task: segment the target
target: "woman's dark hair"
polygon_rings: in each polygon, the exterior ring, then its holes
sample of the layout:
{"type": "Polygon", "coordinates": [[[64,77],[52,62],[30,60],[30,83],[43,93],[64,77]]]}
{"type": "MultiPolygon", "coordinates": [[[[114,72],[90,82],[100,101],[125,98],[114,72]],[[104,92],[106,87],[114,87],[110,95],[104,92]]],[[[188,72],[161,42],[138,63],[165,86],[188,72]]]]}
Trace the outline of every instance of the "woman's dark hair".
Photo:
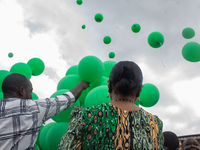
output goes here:
{"type": "Polygon", "coordinates": [[[164,139],[164,145],[162,146],[164,146],[171,150],[177,150],[175,149],[179,148],[179,142],[178,138],[176,134],[170,131],[165,131],[164,133],[163,131],[164,139]]]}
{"type": "Polygon", "coordinates": [[[138,65],[135,63],[131,61],[120,61],[112,68],[109,79],[110,82],[115,88],[118,92],[124,95],[129,95],[133,93],[133,89],[134,90],[137,88],[141,88],[143,79],[142,72],[138,65]]]}
{"type": "Polygon", "coordinates": [[[2,89],[3,93],[6,93],[15,92],[17,87],[24,86],[22,87],[27,88],[29,85],[28,78],[20,74],[16,73],[13,73],[7,76],[6,77],[3,81],[2,85],[2,89]]]}

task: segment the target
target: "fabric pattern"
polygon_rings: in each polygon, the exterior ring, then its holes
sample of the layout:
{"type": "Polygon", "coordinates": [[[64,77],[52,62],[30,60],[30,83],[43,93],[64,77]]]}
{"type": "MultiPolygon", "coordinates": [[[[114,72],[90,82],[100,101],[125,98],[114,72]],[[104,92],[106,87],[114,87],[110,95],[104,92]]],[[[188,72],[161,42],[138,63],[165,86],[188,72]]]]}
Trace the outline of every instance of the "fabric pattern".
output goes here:
{"type": "Polygon", "coordinates": [[[61,141],[59,146],[59,150],[77,149],[90,150],[105,150],[103,149],[116,150],[160,150],[164,142],[164,138],[162,133],[162,129],[163,125],[161,120],[156,116],[154,116],[142,109],[138,111],[130,111],[130,112],[118,108],[109,103],[94,106],[83,109],[78,108],[74,108],[71,114],[71,120],[66,133],[63,137],[61,141]]]}
{"type": "Polygon", "coordinates": [[[75,99],[72,93],[68,92],[60,96],[54,97],[56,98],[51,98],[35,100],[28,100],[16,98],[12,98],[1,100],[0,101],[0,149],[5,150],[35,150],[35,144],[41,125],[47,120],[61,111],[72,106],[75,101],[75,99]]]}
{"type": "Polygon", "coordinates": [[[63,136],[60,142],[58,149],[62,150],[66,148],[64,147],[68,147],[68,149],[77,149],[77,150],[81,149],[82,140],[81,137],[81,133],[82,135],[81,130],[82,130],[81,127],[82,121],[81,110],[83,109],[76,107],[72,110],[70,117],[70,122],[68,126],[67,131],[68,134],[65,134],[65,136],[63,136]],[[66,144],[65,141],[68,141],[66,144]]]}

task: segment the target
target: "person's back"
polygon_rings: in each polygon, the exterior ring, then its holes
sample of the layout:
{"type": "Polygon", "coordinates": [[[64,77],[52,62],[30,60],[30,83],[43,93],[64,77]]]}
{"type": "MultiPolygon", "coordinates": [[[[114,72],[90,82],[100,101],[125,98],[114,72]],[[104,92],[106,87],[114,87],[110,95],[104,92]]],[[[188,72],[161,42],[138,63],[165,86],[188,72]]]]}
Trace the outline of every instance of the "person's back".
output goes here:
{"type": "Polygon", "coordinates": [[[109,79],[109,90],[110,96],[112,101],[111,102],[89,107],[82,109],[77,107],[72,111],[68,128],[66,133],[61,140],[59,147],[60,150],[67,149],[82,149],[86,150],[99,149],[105,150],[110,149],[144,150],[156,150],[161,149],[164,141],[162,131],[162,121],[158,117],[151,114],[147,112],[143,109],[139,107],[134,104],[141,91],[142,83],[142,77],[140,71],[134,63],[128,63],[127,68],[123,68],[123,64],[128,62],[122,62],[116,66],[114,66],[109,79]],[[134,80],[131,68],[132,64],[135,72],[136,70],[134,80]],[[130,79],[128,84],[122,80],[130,79]],[[118,71],[118,67],[121,73],[114,73],[118,71]],[[122,65],[119,67],[118,65],[122,65]],[[115,75],[117,78],[116,80],[115,75]]]}
{"type": "MultiPolygon", "coordinates": [[[[37,100],[31,100],[32,96],[32,87],[31,83],[28,78],[22,75],[18,74],[9,74],[4,80],[2,84],[2,88],[4,96],[4,99],[0,101],[0,150],[24,150],[26,149],[31,150],[35,150],[35,143],[41,126],[43,122],[55,115],[61,111],[73,105],[75,101],[80,94],[79,92],[83,91],[82,85],[76,87],[81,88],[79,89],[76,88],[71,90],[71,91],[64,94],[55,98],[49,98],[37,100]],[[77,90],[77,93],[73,90],[77,90]]],[[[84,81],[83,85],[88,86],[84,81]]]]}

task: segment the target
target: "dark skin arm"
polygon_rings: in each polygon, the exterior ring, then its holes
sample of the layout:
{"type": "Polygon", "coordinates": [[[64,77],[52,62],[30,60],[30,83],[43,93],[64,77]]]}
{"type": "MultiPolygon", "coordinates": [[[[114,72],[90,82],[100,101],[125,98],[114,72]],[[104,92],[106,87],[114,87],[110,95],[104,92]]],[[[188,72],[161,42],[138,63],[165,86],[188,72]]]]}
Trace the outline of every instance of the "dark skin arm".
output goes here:
{"type": "Polygon", "coordinates": [[[87,89],[89,86],[89,84],[87,82],[83,81],[81,81],[76,87],[70,90],[70,91],[74,96],[76,100],[79,98],[83,90],[87,89]]]}

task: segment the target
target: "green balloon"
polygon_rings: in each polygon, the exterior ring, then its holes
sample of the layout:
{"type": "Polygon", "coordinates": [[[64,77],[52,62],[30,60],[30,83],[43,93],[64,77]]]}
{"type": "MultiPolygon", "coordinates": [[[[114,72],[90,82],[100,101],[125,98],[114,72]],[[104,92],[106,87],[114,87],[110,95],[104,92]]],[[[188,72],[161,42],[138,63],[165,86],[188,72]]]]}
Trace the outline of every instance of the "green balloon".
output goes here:
{"type": "Polygon", "coordinates": [[[44,63],[41,59],[37,58],[33,58],[29,60],[27,64],[31,67],[32,71],[32,75],[35,76],[37,76],[43,73],[45,67],[44,63]]]}
{"type": "Polygon", "coordinates": [[[85,56],[87,57],[82,58],[78,65],[78,73],[81,79],[89,83],[96,83],[100,81],[104,73],[104,67],[102,61],[98,58],[94,56],[85,56]]]}
{"type": "Polygon", "coordinates": [[[111,58],[111,59],[115,57],[115,53],[114,52],[110,52],[109,54],[109,58],[111,58]]]}
{"type": "Polygon", "coordinates": [[[155,85],[148,83],[146,84],[144,84],[142,88],[142,90],[139,97],[140,101],[139,101],[141,106],[146,107],[151,107],[153,106],[158,102],[159,98],[159,91],[155,85]]]}
{"type": "MultiPolygon", "coordinates": [[[[76,87],[81,81],[80,77],[77,75],[68,75],[64,77],[59,81],[59,82],[57,86],[57,90],[66,89],[70,90],[76,87]]],[[[84,101],[85,98],[87,94],[87,90],[83,90],[79,98],[80,101],[84,101]]]]}
{"type": "Polygon", "coordinates": [[[32,100],[36,100],[39,99],[37,95],[33,92],[31,94],[32,96],[32,100]]]}
{"type": "Polygon", "coordinates": [[[87,88],[88,93],[89,92],[93,89],[101,85],[108,85],[108,81],[109,79],[107,77],[103,76],[99,82],[92,84],[90,84],[89,88],[87,88]]]}
{"type": "Polygon", "coordinates": [[[82,29],[85,29],[86,27],[86,25],[82,25],[82,29]]]}
{"type": "Polygon", "coordinates": [[[185,59],[188,61],[192,62],[196,62],[200,61],[200,44],[196,42],[190,42],[186,43],[182,49],[182,55],[184,58],[185,59]]]}
{"type": "Polygon", "coordinates": [[[75,66],[71,66],[67,71],[65,75],[65,76],[70,75],[78,75],[78,65],[73,65],[75,66]]]}
{"type": "Polygon", "coordinates": [[[80,5],[84,2],[82,0],[78,0],[75,2],[79,5],[80,5]]]}
{"type": "Polygon", "coordinates": [[[35,150],[40,150],[40,149],[36,143],[35,146],[35,150]]]}
{"type": "Polygon", "coordinates": [[[42,149],[43,150],[48,150],[46,141],[46,137],[48,132],[56,123],[57,122],[50,122],[52,123],[48,123],[48,124],[44,126],[39,135],[39,140],[40,146],[42,149]]]}
{"type": "Polygon", "coordinates": [[[148,43],[151,47],[156,48],[158,48],[162,46],[164,42],[164,36],[159,32],[152,32],[148,37],[148,43]]]}
{"type": "Polygon", "coordinates": [[[104,68],[104,76],[109,78],[110,77],[110,73],[113,67],[116,63],[117,62],[113,61],[110,60],[108,61],[103,62],[104,68]]]}
{"type": "Polygon", "coordinates": [[[101,85],[107,85],[108,87],[108,82],[109,78],[108,78],[104,76],[103,76],[101,80],[101,85]]]}
{"type": "Polygon", "coordinates": [[[3,92],[0,92],[0,100],[3,100],[4,99],[3,92]]]}
{"type": "Polygon", "coordinates": [[[111,37],[110,36],[106,36],[103,38],[103,42],[106,44],[110,44],[111,40],[111,37]]]}
{"type": "Polygon", "coordinates": [[[81,95],[78,100],[80,101],[80,105],[83,104],[84,104],[85,97],[87,96],[88,92],[88,90],[84,90],[81,94],[81,95]]]}
{"type": "Polygon", "coordinates": [[[74,88],[78,85],[81,80],[79,76],[77,75],[68,75],[64,77],[59,81],[59,82],[57,86],[57,90],[65,89],[69,89],[70,90],[74,88]]]}
{"type": "Polygon", "coordinates": [[[84,107],[88,107],[93,106],[100,104],[109,102],[111,101],[109,96],[107,99],[108,91],[108,86],[106,85],[102,85],[100,86],[99,86],[91,90],[87,95],[84,102],[84,107]]]}
{"type": "Polygon", "coordinates": [[[132,25],[131,29],[134,33],[138,33],[139,32],[141,28],[139,24],[136,23],[132,25]]]}
{"type": "Polygon", "coordinates": [[[6,70],[0,70],[0,92],[2,92],[2,85],[3,81],[7,75],[11,74],[12,73],[6,70]]]}
{"type": "Polygon", "coordinates": [[[56,115],[52,117],[52,121],[53,120],[58,123],[59,122],[69,122],[70,118],[70,116],[72,109],[76,106],[80,107],[80,102],[78,99],[71,108],[66,109],[62,111],[56,115]]]}
{"type": "Polygon", "coordinates": [[[103,19],[103,15],[99,13],[97,13],[94,18],[96,22],[101,22],[103,19]]]}
{"type": "Polygon", "coordinates": [[[187,39],[190,39],[194,37],[195,36],[195,32],[192,28],[188,27],[184,29],[183,28],[182,35],[183,37],[187,39]]]}
{"type": "Polygon", "coordinates": [[[11,51],[9,54],[8,52],[8,57],[11,58],[13,57],[13,53],[11,51]]]}
{"type": "Polygon", "coordinates": [[[39,136],[41,132],[42,128],[43,130],[44,125],[41,125],[39,133],[37,137],[36,144],[39,145],[40,145],[39,140],[39,136]]]}
{"type": "MultiPolygon", "coordinates": [[[[56,122],[69,122],[70,114],[74,106],[79,106],[80,108],[80,102],[78,99],[71,108],[66,109],[62,111],[56,115],[52,117],[52,121],[53,120],[56,122]]],[[[64,89],[60,89],[62,90],[59,90],[52,94],[50,98],[54,98],[55,97],[63,94],[69,91],[70,90],[64,89]]]]}
{"type": "Polygon", "coordinates": [[[66,132],[68,125],[68,123],[64,122],[59,122],[61,123],[57,123],[51,128],[49,130],[46,137],[46,142],[48,150],[57,150],[58,148],[58,146],[62,137],[66,132]]]}
{"type": "Polygon", "coordinates": [[[11,67],[10,72],[12,73],[16,73],[21,74],[25,76],[29,79],[31,78],[32,72],[31,68],[28,64],[20,62],[15,64],[11,67]]]}

